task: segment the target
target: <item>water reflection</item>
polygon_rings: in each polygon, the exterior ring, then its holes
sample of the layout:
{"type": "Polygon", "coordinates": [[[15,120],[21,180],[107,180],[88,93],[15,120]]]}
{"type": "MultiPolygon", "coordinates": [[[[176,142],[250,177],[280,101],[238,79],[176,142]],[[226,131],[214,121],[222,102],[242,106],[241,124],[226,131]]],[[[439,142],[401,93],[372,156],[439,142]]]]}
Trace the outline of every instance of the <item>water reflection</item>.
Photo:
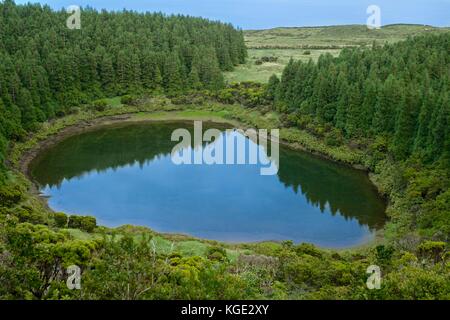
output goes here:
{"type": "MultiPolygon", "coordinates": [[[[384,205],[363,173],[315,157],[308,154],[280,148],[280,167],[277,177],[263,177],[259,175],[259,166],[175,166],[170,160],[170,154],[175,143],[170,138],[172,131],[180,127],[193,128],[191,123],[160,123],[155,124],[124,124],[84,133],[67,139],[37,157],[30,166],[31,174],[40,185],[42,190],[50,196],[49,205],[56,210],[95,215],[101,223],[112,226],[128,223],[147,225],[159,231],[187,233],[202,237],[227,241],[250,241],[291,239],[297,242],[306,241],[330,247],[338,247],[361,243],[373,235],[373,230],[380,228],[384,221],[384,205]]],[[[204,125],[204,129],[218,125],[204,125]]]]}

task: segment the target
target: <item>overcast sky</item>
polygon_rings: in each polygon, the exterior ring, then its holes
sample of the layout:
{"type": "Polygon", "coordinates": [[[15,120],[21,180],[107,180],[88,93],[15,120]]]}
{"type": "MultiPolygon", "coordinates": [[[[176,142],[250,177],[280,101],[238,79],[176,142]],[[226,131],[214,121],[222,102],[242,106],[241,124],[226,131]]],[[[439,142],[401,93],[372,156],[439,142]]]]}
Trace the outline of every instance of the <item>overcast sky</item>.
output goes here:
{"type": "Polygon", "coordinates": [[[98,9],[119,10],[125,8],[140,11],[160,11],[166,13],[178,13],[204,17],[229,22],[244,29],[259,29],[283,26],[314,26],[344,24],[365,24],[368,16],[366,12],[367,7],[372,4],[378,5],[381,9],[382,24],[405,23],[427,24],[437,26],[450,26],[450,0],[124,0],[16,0],[16,3],[36,2],[45,3],[56,9],[60,9],[69,5],[90,6],[98,9]]]}

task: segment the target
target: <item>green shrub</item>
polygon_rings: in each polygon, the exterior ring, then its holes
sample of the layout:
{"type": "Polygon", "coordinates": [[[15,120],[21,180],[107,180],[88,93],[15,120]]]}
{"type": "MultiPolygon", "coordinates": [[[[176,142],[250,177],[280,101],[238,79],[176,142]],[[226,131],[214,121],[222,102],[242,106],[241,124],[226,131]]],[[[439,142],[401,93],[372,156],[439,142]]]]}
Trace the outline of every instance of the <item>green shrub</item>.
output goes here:
{"type": "Polygon", "coordinates": [[[330,132],[325,135],[325,143],[329,146],[339,146],[343,144],[343,139],[344,141],[342,134],[339,130],[333,129],[330,132]]]}
{"type": "Polygon", "coordinates": [[[306,254],[309,255],[316,257],[320,257],[322,256],[322,252],[312,244],[307,243],[303,243],[297,246],[296,246],[295,250],[298,255],[306,254]]]}
{"type": "Polygon", "coordinates": [[[419,245],[418,249],[418,253],[421,258],[429,259],[434,261],[436,263],[443,260],[444,255],[446,248],[446,243],[444,242],[430,241],[426,241],[419,245]]]}
{"type": "Polygon", "coordinates": [[[100,112],[106,110],[107,106],[108,108],[108,103],[107,101],[103,99],[99,99],[92,102],[91,107],[95,110],[100,112]]]}
{"type": "Polygon", "coordinates": [[[127,105],[136,105],[137,101],[136,97],[132,95],[123,95],[120,100],[122,104],[127,105]]]}
{"type": "Polygon", "coordinates": [[[376,247],[376,256],[378,263],[380,263],[382,265],[386,265],[390,263],[394,252],[394,250],[392,247],[381,245],[380,245],[376,247]]]}
{"type": "Polygon", "coordinates": [[[227,261],[227,254],[225,249],[221,247],[215,246],[209,248],[208,247],[207,254],[206,254],[209,260],[223,262],[223,261],[227,261]]]}
{"type": "Polygon", "coordinates": [[[68,222],[68,226],[69,228],[78,229],[88,232],[93,232],[97,225],[96,226],[96,221],[95,217],[87,216],[80,216],[72,215],[71,217],[70,215],[68,222]]]}
{"type": "Polygon", "coordinates": [[[47,224],[48,222],[46,216],[42,214],[43,213],[29,206],[22,206],[17,208],[16,208],[12,211],[14,215],[18,218],[20,222],[27,222],[37,224],[47,224]]]}
{"type": "Polygon", "coordinates": [[[53,214],[53,215],[55,222],[55,223],[58,228],[63,228],[67,227],[68,221],[68,217],[65,213],[59,212],[57,212],[53,214]]]}
{"type": "Polygon", "coordinates": [[[18,203],[22,200],[23,196],[23,192],[19,186],[17,185],[13,185],[7,184],[9,185],[1,185],[0,188],[0,206],[6,206],[4,207],[12,206],[18,203]]]}

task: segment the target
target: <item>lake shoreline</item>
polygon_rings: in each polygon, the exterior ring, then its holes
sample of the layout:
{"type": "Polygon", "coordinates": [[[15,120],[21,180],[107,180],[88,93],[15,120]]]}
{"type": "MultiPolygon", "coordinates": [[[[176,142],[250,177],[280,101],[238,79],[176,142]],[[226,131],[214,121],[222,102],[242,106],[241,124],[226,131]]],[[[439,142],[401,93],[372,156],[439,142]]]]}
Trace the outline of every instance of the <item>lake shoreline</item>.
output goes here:
{"type": "MultiPolygon", "coordinates": [[[[212,112],[208,115],[184,115],[176,111],[155,111],[139,111],[113,115],[96,115],[90,119],[83,119],[82,117],[73,123],[63,126],[58,130],[45,136],[44,138],[36,141],[19,156],[19,160],[15,167],[27,178],[31,186],[29,191],[31,195],[36,196],[49,212],[54,212],[48,204],[48,199],[42,195],[36,182],[29,171],[29,167],[31,163],[36,156],[67,138],[78,134],[95,130],[104,127],[125,123],[160,122],[189,121],[198,120],[220,124],[226,124],[235,126],[236,128],[245,130],[251,127],[235,119],[227,119],[212,112]]],[[[379,189],[366,168],[361,165],[353,165],[349,163],[337,160],[325,154],[315,151],[311,151],[306,147],[298,143],[293,143],[280,139],[280,143],[293,150],[304,152],[325,160],[366,172],[370,181],[380,198],[385,202],[385,197],[379,192],[379,189]]],[[[361,249],[382,241],[384,232],[384,228],[381,229],[374,231],[373,235],[369,241],[349,247],[340,247],[334,248],[317,246],[319,249],[339,251],[361,249]]],[[[208,242],[217,240],[197,238],[191,235],[174,233],[170,236],[181,236],[208,242]]],[[[226,245],[255,244],[251,242],[239,243],[217,241],[226,245]]],[[[266,242],[279,243],[279,241],[274,241],[268,240],[255,243],[262,243],[266,242]]],[[[390,205],[386,201],[386,206],[390,205]]],[[[167,235],[162,232],[161,235],[167,235]]]]}

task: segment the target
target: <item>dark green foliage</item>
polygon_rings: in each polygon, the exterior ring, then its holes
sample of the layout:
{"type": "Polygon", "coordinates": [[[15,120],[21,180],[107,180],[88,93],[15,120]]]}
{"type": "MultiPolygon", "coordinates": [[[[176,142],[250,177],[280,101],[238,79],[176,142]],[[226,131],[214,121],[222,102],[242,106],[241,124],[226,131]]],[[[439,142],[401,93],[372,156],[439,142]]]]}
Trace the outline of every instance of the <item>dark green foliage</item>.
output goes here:
{"type": "Polygon", "coordinates": [[[119,239],[105,239],[98,251],[99,258],[94,261],[93,268],[87,271],[83,276],[83,299],[117,299],[121,300],[136,299],[242,299],[256,296],[249,283],[243,279],[230,273],[227,269],[228,263],[215,264],[207,259],[198,256],[188,257],[182,257],[178,254],[165,255],[155,252],[152,247],[150,238],[144,234],[141,241],[136,241],[131,235],[126,235],[119,239]]]}
{"type": "Polygon", "coordinates": [[[446,242],[426,241],[425,242],[421,244],[418,248],[418,252],[420,257],[434,261],[436,263],[444,260],[444,254],[446,250],[446,242]]]}
{"type": "Polygon", "coordinates": [[[333,129],[325,135],[325,143],[330,146],[339,146],[343,144],[344,140],[342,133],[338,130],[337,129],[333,129]]]}
{"type": "Polygon", "coordinates": [[[391,247],[387,247],[383,245],[382,245],[375,247],[376,251],[376,255],[377,263],[381,266],[385,266],[390,264],[394,251],[395,250],[391,247]]]}
{"type": "Polygon", "coordinates": [[[311,244],[305,243],[303,243],[295,247],[295,252],[299,255],[303,255],[303,254],[312,256],[320,258],[323,254],[320,250],[313,245],[311,244]]]}
{"type": "Polygon", "coordinates": [[[415,38],[402,43],[371,49],[345,49],[337,59],[325,54],[316,64],[291,61],[280,79],[274,75],[267,86],[253,83],[236,84],[223,88],[222,72],[245,60],[246,54],[242,33],[227,25],[196,18],[127,12],[113,13],[83,10],[83,30],[72,31],[65,28],[66,13],[35,5],[17,6],[9,0],[0,4],[0,299],[450,299],[450,283],[448,242],[450,233],[450,138],[449,65],[450,39],[448,35],[415,38]],[[391,197],[389,232],[394,233],[395,239],[377,247],[355,251],[339,251],[321,250],[310,244],[295,245],[291,242],[233,245],[201,243],[209,248],[199,255],[158,250],[152,238],[155,232],[140,233],[139,228],[129,227],[115,229],[97,228],[95,218],[49,213],[34,204],[25,187],[6,174],[3,163],[9,142],[23,139],[29,130],[35,130],[41,121],[70,113],[73,106],[88,105],[99,111],[107,107],[105,96],[122,95],[121,103],[131,105],[139,104],[139,94],[147,91],[171,93],[173,103],[200,103],[210,98],[251,107],[273,104],[281,114],[282,125],[299,127],[322,139],[331,146],[363,140],[370,168],[388,182],[381,186],[391,197]],[[383,278],[381,290],[367,290],[367,267],[373,264],[381,265],[383,278]],[[66,268],[74,263],[82,269],[82,290],[68,291],[66,268]],[[82,237],[98,240],[73,240],[72,230],[57,230],[68,227],[90,232],[82,237]],[[238,251],[238,257],[234,259],[228,250],[238,251]],[[189,91],[187,98],[177,94],[189,91]]]}
{"type": "Polygon", "coordinates": [[[56,212],[53,214],[54,222],[55,220],[55,225],[59,228],[66,228],[68,223],[68,216],[64,213],[60,212],[56,212]]]}
{"type": "Polygon", "coordinates": [[[267,87],[267,95],[268,99],[273,100],[276,98],[278,88],[280,81],[278,77],[274,74],[269,79],[269,81],[267,87]]]}
{"type": "Polygon", "coordinates": [[[125,95],[121,97],[121,103],[125,105],[135,105],[137,101],[137,98],[135,96],[131,95],[125,95]]]}
{"type": "Polygon", "coordinates": [[[226,251],[224,248],[217,246],[215,247],[210,247],[208,250],[206,256],[207,254],[208,259],[209,259],[213,261],[217,261],[221,262],[226,261],[228,260],[226,251]]]}
{"type": "Polygon", "coordinates": [[[273,63],[278,61],[278,57],[274,56],[264,56],[259,59],[255,61],[256,66],[257,65],[261,65],[268,62],[273,62],[273,63]]]}
{"type": "Polygon", "coordinates": [[[66,278],[65,269],[69,266],[75,264],[84,269],[91,256],[91,252],[97,245],[93,242],[87,242],[75,240],[69,240],[65,234],[53,231],[42,225],[33,225],[29,223],[16,224],[10,224],[2,225],[2,231],[0,235],[5,244],[2,250],[2,259],[0,263],[0,296],[7,298],[24,299],[43,298],[48,295],[48,290],[53,285],[58,286],[58,282],[63,284],[66,278]]]}
{"type": "MultiPolygon", "coordinates": [[[[90,8],[82,9],[82,30],[71,30],[66,27],[66,19],[70,16],[63,10],[54,12],[50,7],[37,4],[17,5],[11,0],[0,2],[1,31],[0,42],[0,162],[2,162],[8,140],[23,138],[25,130],[35,130],[40,122],[52,117],[65,115],[72,108],[106,96],[113,96],[150,91],[156,92],[163,90],[170,93],[193,88],[219,89],[224,85],[222,71],[231,69],[236,65],[245,61],[246,51],[242,32],[235,29],[230,25],[199,18],[180,16],[167,16],[160,13],[146,14],[127,11],[117,12],[98,12],[90,8]]],[[[98,100],[91,106],[99,112],[107,107],[103,100],[98,100]]]]}
{"type": "Polygon", "coordinates": [[[243,82],[229,85],[224,89],[220,90],[215,94],[215,98],[220,102],[229,104],[238,103],[246,107],[258,107],[269,105],[271,100],[264,84],[257,83],[253,82],[243,82]]]}
{"type": "Polygon", "coordinates": [[[69,217],[68,223],[68,227],[70,228],[79,229],[83,230],[87,232],[93,232],[96,227],[96,221],[95,217],[87,216],[79,216],[73,215],[69,217]]]}
{"type": "Polygon", "coordinates": [[[107,101],[103,100],[104,99],[100,99],[92,102],[91,107],[95,110],[100,112],[105,110],[106,109],[108,105],[107,101]]]}
{"type": "MultiPolygon", "coordinates": [[[[364,138],[376,139],[381,136],[389,137],[388,150],[396,160],[404,160],[415,154],[428,162],[440,159],[449,154],[450,137],[449,133],[450,103],[449,98],[450,86],[449,82],[450,58],[450,34],[412,38],[394,45],[387,45],[370,49],[344,49],[337,58],[326,55],[321,56],[316,64],[291,61],[285,69],[279,83],[272,77],[267,90],[268,96],[275,99],[274,105],[282,112],[299,112],[299,118],[310,116],[320,122],[328,123],[340,130],[348,140],[364,138]]],[[[330,139],[331,144],[335,143],[330,139]]]]}
{"type": "Polygon", "coordinates": [[[0,206],[3,206],[7,207],[12,206],[18,203],[22,200],[24,192],[18,185],[14,184],[4,184],[0,183],[0,206]]]}

